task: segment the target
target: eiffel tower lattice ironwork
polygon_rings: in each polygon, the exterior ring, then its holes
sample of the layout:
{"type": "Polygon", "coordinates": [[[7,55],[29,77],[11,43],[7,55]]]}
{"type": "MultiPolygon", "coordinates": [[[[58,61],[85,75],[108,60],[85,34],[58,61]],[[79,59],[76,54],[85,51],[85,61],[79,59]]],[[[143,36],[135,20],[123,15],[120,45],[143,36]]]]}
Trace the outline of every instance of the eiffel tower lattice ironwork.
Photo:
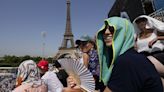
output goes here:
{"type": "Polygon", "coordinates": [[[67,0],[67,16],[66,23],[66,27],[64,35],[64,39],[63,39],[61,47],[60,46],[58,52],[55,56],[55,59],[57,59],[65,57],[72,57],[70,58],[74,57],[75,59],[76,55],[76,50],[74,42],[74,38],[71,27],[71,23],[70,8],[70,0],[67,0]],[[70,45],[69,43],[70,41],[70,45]]]}

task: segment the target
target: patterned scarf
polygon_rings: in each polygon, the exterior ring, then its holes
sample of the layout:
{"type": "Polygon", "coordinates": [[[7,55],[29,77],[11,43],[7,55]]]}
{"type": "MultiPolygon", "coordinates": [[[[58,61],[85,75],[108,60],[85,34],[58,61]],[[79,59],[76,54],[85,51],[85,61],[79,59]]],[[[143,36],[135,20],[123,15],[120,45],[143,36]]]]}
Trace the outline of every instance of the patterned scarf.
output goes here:
{"type": "Polygon", "coordinates": [[[16,86],[18,86],[24,83],[39,84],[42,82],[38,81],[40,78],[40,74],[36,64],[33,60],[27,60],[25,61],[24,61],[19,65],[18,70],[16,82],[16,86]]]}

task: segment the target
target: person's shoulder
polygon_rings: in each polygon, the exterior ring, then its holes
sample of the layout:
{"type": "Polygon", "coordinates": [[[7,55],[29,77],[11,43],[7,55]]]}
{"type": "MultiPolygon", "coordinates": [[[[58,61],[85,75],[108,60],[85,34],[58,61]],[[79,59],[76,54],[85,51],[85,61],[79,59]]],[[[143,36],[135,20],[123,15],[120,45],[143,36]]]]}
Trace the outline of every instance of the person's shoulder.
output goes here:
{"type": "Polygon", "coordinates": [[[15,88],[12,92],[25,92],[23,91],[29,87],[29,85],[27,84],[23,84],[15,88]]]}
{"type": "Polygon", "coordinates": [[[35,85],[31,83],[25,83],[19,86],[12,91],[13,92],[47,92],[47,86],[42,80],[38,80],[36,84],[35,82],[36,85],[35,85]],[[33,85],[35,86],[32,86],[33,85]]]}
{"type": "Polygon", "coordinates": [[[56,77],[56,73],[52,71],[47,71],[42,77],[42,79],[54,77],[56,77]]]}
{"type": "Polygon", "coordinates": [[[87,53],[83,53],[83,58],[89,58],[89,55],[87,53]]]}
{"type": "Polygon", "coordinates": [[[49,76],[56,76],[56,73],[53,71],[49,71],[47,72],[49,76]]]}
{"type": "Polygon", "coordinates": [[[145,55],[141,54],[140,54],[136,51],[134,49],[130,49],[124,53],[117,58],[117,62],[120,62],[121,60],[121,63],[136,64],[139,63],[137,64],[144,63],[145,61],[149,61],[148,60],[145,55]]]}

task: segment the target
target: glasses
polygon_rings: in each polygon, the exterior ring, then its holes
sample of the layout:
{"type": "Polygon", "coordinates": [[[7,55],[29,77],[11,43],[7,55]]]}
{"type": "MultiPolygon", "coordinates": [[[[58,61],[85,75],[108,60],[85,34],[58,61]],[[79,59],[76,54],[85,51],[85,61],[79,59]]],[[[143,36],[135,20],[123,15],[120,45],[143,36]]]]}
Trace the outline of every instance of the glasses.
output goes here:
{"type": "Polygon", "coordinates": [[[104,35],[107,30],[108,29],[111,34],[114,34],[114,27],[112,26],[108,26],[108,24],[102,32],[103,32],[104,35]]]}

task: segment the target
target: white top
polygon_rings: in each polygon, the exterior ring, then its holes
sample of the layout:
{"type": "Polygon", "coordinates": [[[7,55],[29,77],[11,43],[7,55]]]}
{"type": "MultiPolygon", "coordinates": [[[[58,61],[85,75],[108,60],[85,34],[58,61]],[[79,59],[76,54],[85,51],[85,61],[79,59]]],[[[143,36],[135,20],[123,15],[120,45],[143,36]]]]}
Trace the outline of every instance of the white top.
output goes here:
{"type": "Polygon", "coordinates": [[[82,64],[84,64],[83,57],[83,52],[81,50],[77,49],[77,52],[79,57],[77,58],[77,62],[78,61],[82,64]]]}
{"type": "Polygon", "coordinates": [[[137,51],[139,52],[143,52],[143,51],[151,53],[152,52],[158,51],[162,51],[164,48],[164,46],[159,40],[153,44],[153,45],[150,49],[148,45],[150,41],[151,41],[157,37],[156,33],[153,32],[150,37],[142,39],[137,38],[137,43],[136,41],[137,47],[137,51]]]}
{"type": "Polygon", "coordinates": [[[79,60],[80,63],[83,64],[84,64],[83,58],[82,56],[79,60]]]}
{"type": "Polygon", "coordinates": [[[48,92],[62,92],[63,86],[62,84],[55,73],[52,71],[48,71],[42,76],[41,80],[42,78],[45,83],[46,85],[47,83],[48,88],[48,92]]]}

